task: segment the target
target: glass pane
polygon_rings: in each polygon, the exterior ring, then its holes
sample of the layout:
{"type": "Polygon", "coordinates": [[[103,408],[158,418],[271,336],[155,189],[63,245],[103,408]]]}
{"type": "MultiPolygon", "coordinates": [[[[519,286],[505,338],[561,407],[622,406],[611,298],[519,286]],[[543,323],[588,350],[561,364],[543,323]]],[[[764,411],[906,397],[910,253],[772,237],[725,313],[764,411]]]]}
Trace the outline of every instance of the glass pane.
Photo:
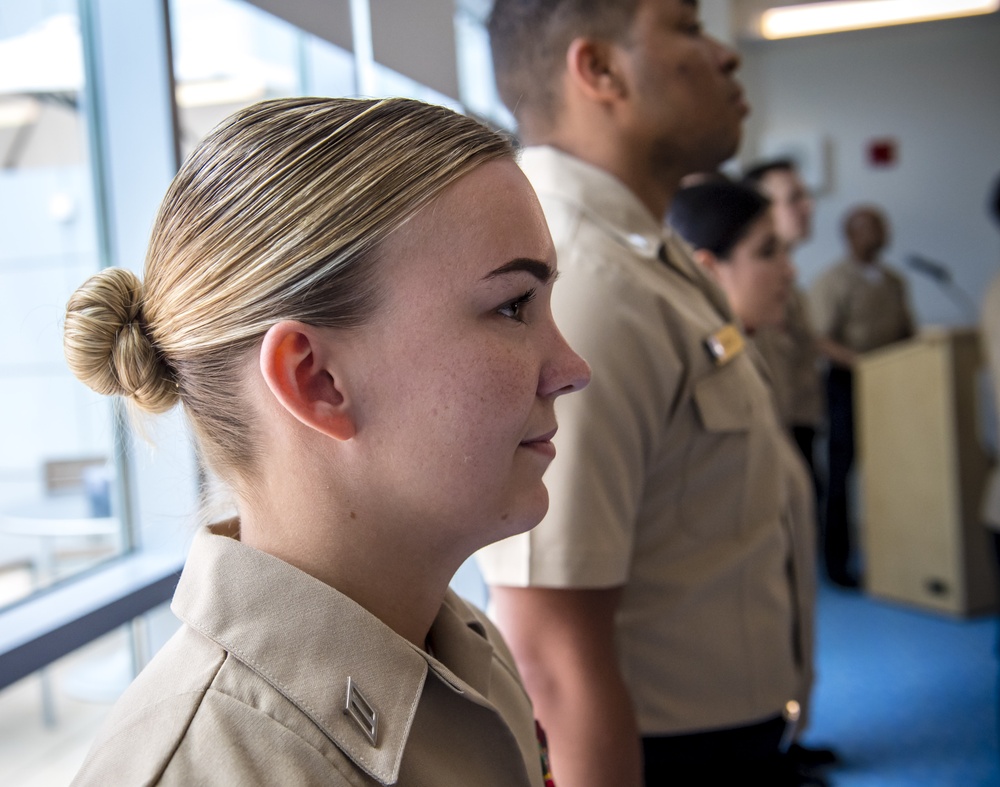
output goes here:
{"type": "Polygon", "coordinates": [[[124,542],[114,503],[112,406],[73,378],[62,356],[61,319],[70,293],[100,266],[84,104],[84,62],[76,0],[49,0],[27,3],[16,0],[0,0],[0,238],[0,464],[0,607],[121,552],[124,542]]]}
{"type": "Polygon", "coordinates": [[[378,63],[372,63],[372,97],[404,97],[416,99],[424,102],[446,106],[458,112],[463,112],[462,106],[453,99],[404,75],[378,63]]]}
{"type": "Polygon", "coordinates": [[[515,129],[516,121],[503,104],[496,88],[488,32],[485,26],[483,11],[460,7],[456,12],[455,22],[460,94],[464,104],[470,112],[509,130],[515,129]]]}
{"type": "Polygon", "coordinates": [[[303,79],[303,93],[308,95],[349,97],[357,94],[355,61],[353,53],[314,36],[303,34],[305,53],[303,61],[304,70],[303,79]]]}
{"type": "Polygon", "coordinates": [[[258,9],[237,0],[173,0],[170,5],[178,111],[181,130],[181,152],[185,157],[198,141],[223,119],[241,107],[266,98],[298,94],[300,90],[299,66],[300,35],[296,28],[258,9]]]}

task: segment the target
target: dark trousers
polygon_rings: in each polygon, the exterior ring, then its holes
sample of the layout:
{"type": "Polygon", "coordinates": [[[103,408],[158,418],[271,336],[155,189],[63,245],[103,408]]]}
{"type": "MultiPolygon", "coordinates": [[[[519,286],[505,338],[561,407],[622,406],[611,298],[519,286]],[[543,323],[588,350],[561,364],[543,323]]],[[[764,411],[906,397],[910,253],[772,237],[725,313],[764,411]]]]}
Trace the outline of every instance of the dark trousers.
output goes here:
{"type": "Polygon", "coordinates": [[[784,719],[779,716],[764,722],[748,726],[693,734],[643,737],[645,787],[691,787],[707,785],[766,785],[770,787],[792,783],[786,762],[780,755],[779,748],[786,725],[784,719]]]}
{"type": "Polygon", "coordinates": [[[814,455],[814,447],[816,430],[813,426],[801,425],[792,425],[792,436],[808,468],[813,485],[817,502],[820,498],[821,486],[819,480],[814,455]]]}
{"type": "MultiPolygon", "coordinates": [[[[997,576],[1000,577],[1000,531],[990,530],[997,569],[998,569],[997,576]]],[[[996,720],[998,735],[1000,735],[1000,674],[998,674],[998,693],[997,716],[996,720]]],[[[1000,630],[998,630],[997,651],[998,658],[1000,658],[1000,630]]]]}
{"type": "Polygon", "coordinates": [[[822,534],[824,564],[829,577],[836,582],[843,583],[851,580],[850,565],[852,550],[849,508],[848,481],[855,454],[853,387],[853,376],[850,370],[838,367],[831,367],[826,377],[826,386],[829,420],[828,455],[826,495],[822,534]]]}

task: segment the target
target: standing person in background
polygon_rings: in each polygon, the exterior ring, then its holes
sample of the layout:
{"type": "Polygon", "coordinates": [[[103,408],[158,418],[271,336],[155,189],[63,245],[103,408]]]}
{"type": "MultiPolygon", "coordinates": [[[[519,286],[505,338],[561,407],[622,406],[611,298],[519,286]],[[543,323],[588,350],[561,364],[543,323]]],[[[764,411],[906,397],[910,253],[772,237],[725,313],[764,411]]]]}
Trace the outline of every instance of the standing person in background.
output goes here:
{"type": "MultiPolygon", "coordinates": [[[[694,257],[721,285],[755,349],[762,333],[780,330],[787,316],[789,299],[794,292],[795,270],[780,231],[779,213],[756,186],[720,180],[683,188],[678,192],[669,215],[669,223],[694,248],[694,257]]],[[[814,486],[805,463],[796,457],[796,450],[790,438],[786,443],[792,472],[790,521],[794,529],[795,560],[791,568],[796,584],[796,598],[799,604],[800,648],[804,679],[796,696],[801,712],[796,733],[804,732],[809,720],[815,669],[815,618],[817,525],[814,486]]],[[[805,774],[838,761],[834,751],[791,743],[786,753],[805,774]]],[[[765,357],[761,356],[764,376],[771,378],[772,371],[765,357]]]]}
{"type": "MultiPolygon", "coordinates": [[[[987,365],[990,371],[995,412],[1000,414],[1000,275],[997,275],[991,283],[983,302],[980,319],[980,336],[987,365]]],[[[990,530],[998,572],[1000,572],[1000,466],[996,466],[993,470],[986,487],[981,514],[983,521],[990,530]]],[[[988,205],[989,216],[1000,229],[1000,175],[994,182],[988,205]]]]}
{"type": "Polygon", "coordinates": [[[841,587],[857,587],[860,580],[853,567],[852,530],[850,521],[848,484],[855,453],[853,389],[853,370],[859,355],[913,336],[914,330],[904,279],[881,262],[880,254],[888,242],[888,224],[880,209],[862,204],[850,210],[842,224],[849,255],[825,271],[811,288],[809,303],[821,353],[829,362],[826,381],[829,432],[825,513],[822,538],[824,562],[829,578],[841,587]]]}
{"type": "Polygon", "coordinates": [[[692,247],[694,260],[719,284],[746,334],[754,338],[766,327],[778,327],[783,324],[795,274],[786,246],[778,236],[770,200],[755,188],[721,179],[686,186],[677,192],[668,215],[668,224],[692,247]]]}
{"type": "MultiPolygon", "coordinates": [[[[779,326],[763,326],[755,335],[755,342],[768,365],[783,422],[791,432],[809,468],[818,498],[820,490],[814,460],[814,442],[816,433],[822,421],[824,408],[816,336],[809,317],[805,294],[797,285],[792,291],[784,319],[779,326]]],[[[777,235],[790,252],[811,236],[814,204],[808,189],[802,181],[793,162],[789,158],[758,162],[746,171],[743,179],[756,187],[770,199],[777,235]]]]}
{"type": "Polygon", "coordinates": [[[736,151],[746,108],[735,74],[738,56],[703,33],[694,0],[496,0],[489,24],[500,95],[516,116],[525,145],[521,164],[538,194],[555,241],[562,277],[552,306],[568,338],[593,367],[593,380],[578,407],[559,407],[558,455],[545,478],[551,494],[550,513],[529,537],[516,536],[480,552],[480,565],[492,591],[495,615],[513,650],[549,740],[555,781],[568,787],[757,783],[775,785],[799,783],[778,753],[787,724],[783,714],[802,682],[797,650],[798,612],[789,566],[793,551],[786,439],[774,413],[770,391],[746,348],[724,294],[662,224],[683,175],[714,169],[736,151]]]}
{"type": "MultiPolygon", "coordinates": [[[[780,325],[764,325],[755,333],[754,342],[767,364],[783,423],[789,430],[808,467],[816,502],[822,499],[822,488],[815,459],[815,438],[824,418],[825,406],[816,333],[810,318],[806,293],[794,283],[783,320],[780,325]]],[[[812,236],[815,201],[791,159],[780,158],[757,162],[746,170],[743,181],[759,189],[771,202],[771,210],[777,235],[790,253],[812,236]]],[[[829,748],[809,748],[794,742],[788,752],[805,768],[823,767],[837,762],[838,755],[829,748]]],[[[811,558],[815,564],[819,539],[815,539],[811,558]]],[[[817,516],[812,529],[819,525],[817,516]]]]}

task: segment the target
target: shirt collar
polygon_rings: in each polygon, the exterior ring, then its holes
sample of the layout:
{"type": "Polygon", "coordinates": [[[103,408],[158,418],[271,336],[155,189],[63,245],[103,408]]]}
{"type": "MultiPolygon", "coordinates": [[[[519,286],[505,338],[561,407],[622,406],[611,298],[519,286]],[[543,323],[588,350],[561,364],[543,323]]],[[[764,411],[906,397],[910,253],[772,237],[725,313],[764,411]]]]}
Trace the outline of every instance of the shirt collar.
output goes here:
{"type": "Polygon", "coordinates": [[[549,146],[526,147],[521,153],[520,162],[522,168],[540,197],[553,197],[573,204],[588,215],[589,219],[637,255],[652,260],[658,260],[662,237],[662,221],[654,216],[631,190],[615,176],[576,157],[549,146]]]}
{"type": "Polygon", "coordinates": [[[394,632],[379,619],[335,589],[275,557],[203,527],[196,536],[171,606],[178,618],[231,653],[305,713],[359,767],[385,785],[395,782],[429,669],[456,693],[487,694],[493,650],[475,616],[450,590],[429,634],[436,657],[431,657],[394,632]],[[357,722],[345,712],[349,676],[353,686],[378,715],[377,744],[372,745],[357,722]]]}
{"type": "Polygon", "coordinates": [[[557,199],[573,205],[585,213],[590,220],[638,257],[652,261],[657,265],[666,264],[701,290],[721,317],[729,322],[734,318],[723,291],[693,262],[689,246],[660,219],[656,218],[627,186],[611,174],[580,159],[550,146],[526,147],[521,153],[520,164],[539,197],[557,199]]]}

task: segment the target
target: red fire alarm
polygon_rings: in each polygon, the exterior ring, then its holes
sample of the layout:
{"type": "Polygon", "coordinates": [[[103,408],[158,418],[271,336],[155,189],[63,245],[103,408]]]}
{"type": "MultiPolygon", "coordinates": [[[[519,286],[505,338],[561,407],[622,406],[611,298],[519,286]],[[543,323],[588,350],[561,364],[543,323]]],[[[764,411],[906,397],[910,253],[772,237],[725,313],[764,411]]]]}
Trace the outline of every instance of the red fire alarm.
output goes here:
{"type": "Polygon", "coordinates": [[[896,140],[891,138],[883,138],[872,140],[868,146],[868,159],[870,166],[883,168],[895,166],[898,160],[898,145],[896,140]]]}

